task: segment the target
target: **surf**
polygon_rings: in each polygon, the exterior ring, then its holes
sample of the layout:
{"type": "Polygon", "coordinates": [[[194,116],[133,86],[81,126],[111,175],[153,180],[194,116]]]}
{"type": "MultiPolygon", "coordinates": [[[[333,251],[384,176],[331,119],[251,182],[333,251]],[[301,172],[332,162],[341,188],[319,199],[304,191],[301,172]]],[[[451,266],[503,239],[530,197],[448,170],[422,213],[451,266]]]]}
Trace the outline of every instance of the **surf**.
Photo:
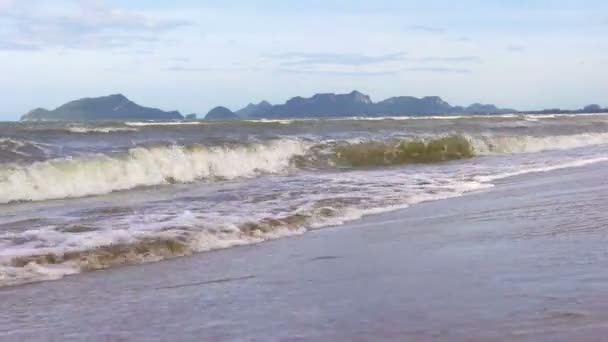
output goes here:
{"type": "MultiPolygon", "coordinates": [[[[17,162],[25,156],[24,142],[4,139],[0,145],[14,162],[0,163],[0,204],[22,201],[38,201],[100,195],[142,187],[201,181],[220,181],[307,170],[311,171],[338,168],[368,168],[411,164],[436,163],[469,159],[477,156],[525,153],[535,153],[554,150],[566,150],[608,143],[608,133],[584,133],[586,134],[538,137],[532,136],[504,136],[456,134],[381,140],[359,139],[355,141],[314,141],[297,138],[280,138],[265,142],[214,146],[199,145],[181,146],[134,147],[123,153],[104,153],[51,159],[29,163],[17,162]]],[[[42,148],[38,143],[36,151],[42,148]]]]}
{"type": "Polygon", "coordinates": [[[126,153],[108,154],[96,154],[83,157],[72,157],[53,159],[26,165],[14,164],[0,164],[0,203],[8,203],[16,201],[35,201],[78,197],[106,194],[115,191],[126,190],[139,187],[179,183],[186,183],[204,179],[232,179],[240,177],[251,177],[265,173],[277,173],[287,171],[294,156],[304,154],[307,148],[301,141],[290,139],[283,139],[266,143],[260,143],[232,146],[209,147],[198,145],[187,147],[178,146],[160,147],[138,147],[130,149],[126,153]]]}

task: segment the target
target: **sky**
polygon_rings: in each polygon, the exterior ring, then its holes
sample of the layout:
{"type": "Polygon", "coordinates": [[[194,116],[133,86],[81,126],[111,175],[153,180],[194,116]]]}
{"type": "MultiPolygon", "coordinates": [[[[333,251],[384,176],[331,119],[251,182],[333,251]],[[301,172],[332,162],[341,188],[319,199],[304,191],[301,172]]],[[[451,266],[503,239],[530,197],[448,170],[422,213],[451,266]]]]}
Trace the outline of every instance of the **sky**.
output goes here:
{"type": "Polygon", "coordinates": [[[419,96],[438,95],[455,106],[479,102],[520,109],[577,108],[594,102],[608,107],[608,0],[501,0],[430,0],[420,1],[398,0],[233,0],[229,1],[193,0],[0,0],[0,120],[12,120],[37,106],[52,109],[70,100],[119,93],[142,105],[203,115],[214,106],[223,105],[235,111],[251,102],[283,103],[292,96],[308,96],[323,92],[349,92],[356,89],[371,96],[374,101],[400,95],[419,96]]]}

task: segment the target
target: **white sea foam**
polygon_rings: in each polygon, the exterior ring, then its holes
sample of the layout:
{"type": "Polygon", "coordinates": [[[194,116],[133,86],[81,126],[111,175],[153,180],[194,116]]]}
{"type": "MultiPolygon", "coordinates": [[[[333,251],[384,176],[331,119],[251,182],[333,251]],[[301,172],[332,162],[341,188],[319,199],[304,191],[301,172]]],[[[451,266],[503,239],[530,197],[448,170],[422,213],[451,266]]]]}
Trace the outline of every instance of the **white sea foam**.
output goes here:
{"type": "Polygon", "coordinates": [[[209,122],[195,121],[177,121],[173,122],[169,121],[171,122],[126,122],[125,124],[129,126],[170,126],[199,125],[206,124],[209,122]]]}
{"type": "MultiPolygon", "coordinates": [[[[357,116],[337,118],[332,118],[328,120],[340,121],[349,120],[371,121],[392,120],[446,120],[469,119],[520,119],[528,121],[536,121],[540,119],[571,118],[576,117],[589,117],[596,116],[599,118],[608,118],[608,113],[588,113],[566,114],[530,114],[509,113],[505,114],[482,114],[436,115],[409,115],[401,116],[383,115],[370,117],[364,116],[357,116]]],[[[299,119],[295,119],[294,121],[301,120],[299,119]]]]}
{"type": "Polygon", "coordinates": [[[496,173],[488,175],[483,175],[475,176],[474,179],[479,182],[488,183],[493,181],[531,173],[539,173],[553,171],[563,169],[579,167],[608,161],[608,157],[597,157],[587,159],[577,160],[549,165],[525,167],[520,169],[511,171],[496,173]]]}
{"type": "Polygon", "coordinates": [[[261,118],[263,119],[254,119],[244,120],[245,122],[258,123],[273,123],[286,124],[284,125],[290,124],[296,121],[311,121],[308,119],[303,119],[299,120],[295,119],[265,119],[261,118]]]}
{"type": "MultiPolygon", "coordinates": [[[[20,235],[37,235],[33,243],[4,248],[0,254],[0,287],[40,281],[54,280],[84,271],[97,270],[123,264],[136,264],[159,261],[165,259],[214,250],[253,244],[273,239],[302,234],[306,230],[302,228],[278,227],[270,231],[257,230],[247,233],[230,223],[218,223],[214,226],[201,219],[194,221],[191,218],[189,224],[193,229],[189,231],[184,231],[184,218],[178,216],[171,220],[165,221],[165,226],[169,224],[182,224],[182,229],[159,231],[138,231],[121,229],[115,230],[106,230],[77,234],[62,234],[52,230],[41,230],[22,233],[20,235]],[[194,224],[199,224],[195,229],[194,224]]],[[[159,221],[156,226],[163,228],[159,221]]]]}
{"type": "Polygon", "coordinates": [[[333,118],[329,120],[343,121],[346,120],[371,121],[394,120],[445,120],[468,119],[473,119],[516,118],[521,116],[518,114],[506,114],[484,115],[468,115],[465,114],[461,115],[415,115],[395,116],[385,115],[370,117],[363,116],[359,116],[339,118],[333,118]]]}
{"type": "MultiPolygon", "coordinates": [[[[16,201],[32,201],[97,195],[144,186],[158,185],[176,182],[185,183],[203,179],[230,179],[255,176],[261,174],[284,172],[292,166],[293,158],[311,153],[310,144],[294,139],[281,139],[270,142],[247,145],[216,147],[139,147],[131,149],[125,154],[107,155],[99,154],[82,157],[54,159],[27,165],[3,164],[0,168],[0,204],[16,201]]],[[[466,136],[476,154],[532,153],[552,150],[565,150],[603,144],[608,144],[608,133],[585,134],[541,137],[523,136],[466,136]]]]}
{"type": "Polygon", "coordinates": [[[0,204],[15,201],[29,201],[75,197],[104,194],[114,191],[130,189],[137,187],[165,184],[173,182],[191,182],[199,179],[214,178],[232,179],[239,177],[250,177],[260,173],[275,173],[284,171],[288,168],[292,157],[306,153],[306,145],[298,140],[283,139],[263,144],[229,147],[206,147],[186,148],[177,146],[169,147],[146,148],[140,147],[131,149],[127,154],[112,156],[100,154],[86,157],[57,159],[26,165],[10,165],[0,166],[0,204]]]}
{"type": "MultiPolygon", "coordinates": [[[[0,241],[10,242],[0,248],[0,286],[55,279],[82,271],[100,269],[127,263],[132,264],[158,261],[163,259],[230,247],[253,244],[284,237],[302,234],[309,229],[338,225],[369,215],[406,208],[413,204],[459,196],[470,191],[482,189],[485,185],[472,181],[466,182],[455,180],[442,179],[429,187],[434,191],[420,189],[409,192],[410,186],[405,186],[386,202],[382,196],[384,180],[378,180],[379,187],[365,190],[370,198],[344,205],[340,198],[349,194],[319,193],[312,188],[305,199],[305,205],[291,212],[289,201],[299,201],[299,196],[289,199],[287,203],[260,202],[257,208],[232,208],[229,215],[214,215],[216,209],[221,212],[221,207],[214,208],[214,212],[202,212],[196,213],[186,210],[181,214],[133,214],[124,218],[122,222],[103,222],[119,228],[111,229],[101,229],[74,234],[59,231],[52,226],[28,231],[0,234],[0,241]],[[14,240],[29,241],[16,245],[9,245],[14,240]]],[[[323,182],[333,183],[345,181],[339,174],[319,176],[323,182]]],[[[358,183],[367,178],[365,172],[350,176],[349,182],[358,183]]],[[[403,175],[396,174],[388,177],[394,177],[406,179],[403,175]]]]}
{"type": "Polygon", "coordinates": [[[346,173],[312,174],[301,180],[303,188],[295,188],[287,183],[284,187],[294,193],[277,188],[266,194],[260,192],[261,188],[238,188],[243,199],[256,195],[269,195],[275,192],[282,194],[280,201],[268,200],[252,203],[243,202],[240,207],[231,202],[219,202],[205,210],[201,203],[179,202],[184,206],[190,205],[195,211],[184,209],[181,214],[157,212],[128,213],[117,221],[101,221],[102,227],[111,225],[112,229],[99,229],[77,233],[65,233],[52,226],[20,232],[5,232],[0,235],[0,286],[53,279],[87,270],[101,269],[127,263],[143,263],[212,250],[252,244],[273,239],[305,233],[307,230],[343,224],[366,216],[405,208],[423,202],[447,199],[492,187],[495,180],[529,173],[544,172],[608,161],[608,156],[549,164],[515,165],[501,172],[502,167],[488,169],[489,173],[481,172],[474,168],[466,172],[479,175],[468,178],[454,172],[435,172],[432,168],[410,173],[403,173],[397,170],[359,171],[346,173]],[[15,245],[13,241],[26,241],[15,245]]]}
{"type": "Polygon", "coordinates": [[[608,133],[587,133],[583,134],[550,136],[539,137],[531,136],[466,136],[476,153],[482,154],[495,153],[533,153],[554,150],[565,150],[603,144],[608,144],[608,133]]]}
{"type": "Polygon", "coordinates": [[[133,127],[115,127],[111,126],[103,127],[105,126],[98,127],[94,127],[75,125],[71,125],[66,128],[69,132],[76,133],[84,134],[89,133],[102,133],[125,132],[131,132],[138,131],[138,129],[133,127]]]}

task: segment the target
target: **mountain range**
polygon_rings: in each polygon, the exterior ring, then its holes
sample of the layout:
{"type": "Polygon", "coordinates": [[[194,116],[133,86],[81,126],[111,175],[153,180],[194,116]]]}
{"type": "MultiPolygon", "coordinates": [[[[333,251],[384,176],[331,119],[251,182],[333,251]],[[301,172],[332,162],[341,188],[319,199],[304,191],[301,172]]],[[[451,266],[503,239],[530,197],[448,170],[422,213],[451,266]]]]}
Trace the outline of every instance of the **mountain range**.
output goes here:
{"type": "MultiPolygon", "coordinates": [[[[283,104],[273,105],[266,101],[249,105],[235,112],[221,106],[215,108],[207,114],[206,119],[225,120],[244,118],[254,119],[271,118],[290,118],[368,116],[397,116],[457,114],[491,114],[522,113],[514,109],[500,108],[491,104],[474,103],[466,107],[451,105],[438,96],[430,96],[419,98],[408,96],[393,97],[374,103],[369,96],[357,91],[345,94],[322,93],[306,98],[298,96],[290,99],[283,104]]],[[[116,94],[95,98],[85,98],[69,102],[53,110],[49,110],[41,108],[35,109],[22,116],[21,121],[115,121],[138,120],[181,120],[185,118],[179,111],[164,111],[159,109],[140,106],[121,94],[116,94]]],[[[540,111],[527,111],[523,113],[595,113],[604,111],[608,112],[608,108],[593,104],[578,110],[549,109],[540,111]]],[[[190,120],[196,120],[196,114],[190,114],[185,117],[190,120]]]]}
{"type": "Polygon", "coordinates": [[[347,94],[340,94],[326,93],[316,94],[309,98],[295,97],[289,100],[284,104],[272,105],[266,101],[257,104],[250,104],[244,108],[235,112],[241,118],[287,118],[320,117],[361,116],[376,116],[389,115],[393,116],[406,115],[431,115],[461,113],[480,114],[490,114],[513,113],[517,110],[506,108],[499,108],[493,105],[476,103],[467,107],[453,106],[437,96],[430,96],[419,98],[408,96],[393,97],[379,102],[373,102],[369,96],[357,91],[353,91],[347,94]]]}

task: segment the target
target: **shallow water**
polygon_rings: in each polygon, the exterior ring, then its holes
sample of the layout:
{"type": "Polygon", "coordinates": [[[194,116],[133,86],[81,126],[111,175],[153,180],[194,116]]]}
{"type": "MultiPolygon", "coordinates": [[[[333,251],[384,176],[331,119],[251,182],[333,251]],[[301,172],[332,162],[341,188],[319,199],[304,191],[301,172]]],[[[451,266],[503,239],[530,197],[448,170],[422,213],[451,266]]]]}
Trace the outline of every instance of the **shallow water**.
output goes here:
{"type": "Polygon", "coordinates": [[[404,210],[370,216],[335,229],[318,230],[297,238],[276,240],[257,246],[229,249],[161,262],[76,275],[55,282],[0,288],[0,340],[127,341],[269,341],[362,340],[423,341],[602,341],[608,330],[608,278],[604,274],[608,259],[606,251],[608,219],[606,213],[608,183],[605,176],[606,162],[590,165],[502,179],[490,190],[448,200],[423,203],[404,210]]]}
{"type": "Polygon", "coordinates": [[[496,181],[514,175],[587,165],[608,160],[608,115],[505,115],[419,118],[359,118],[327,120],[280,120],[225,122],[61,124],[57,123],[0,123],[0,286],[58,278],[68,274],[120,265],[153,261],[215,249],[254,243],[279,237],[302,234],[309,230],[340,224],[371,214],[403,208],[422,202],[450,198],[492,187],[496,181]]]}

